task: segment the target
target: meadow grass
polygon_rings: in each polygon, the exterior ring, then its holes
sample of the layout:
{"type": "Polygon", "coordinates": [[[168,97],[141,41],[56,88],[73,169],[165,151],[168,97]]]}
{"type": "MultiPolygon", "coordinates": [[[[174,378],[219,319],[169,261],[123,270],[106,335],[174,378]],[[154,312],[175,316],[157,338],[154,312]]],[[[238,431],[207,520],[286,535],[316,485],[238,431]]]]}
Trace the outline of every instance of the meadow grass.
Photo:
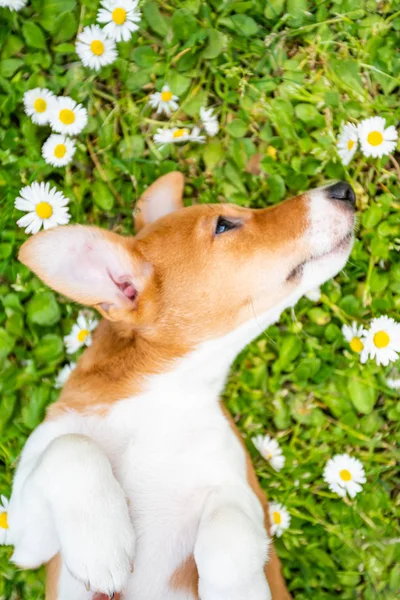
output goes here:
{"type": "MultiPolygon", "coordinates": [[[[53,379],[63,364],[69,361],[63,341],[75,320],[80,307],[53,293],[16,260],[18,249],[27,236],[15,223],[22,214],[13,207],[20,188],[36,180],[52,182],[70,198],[71,222],[94,224],[125,234],[134,233],[132,210],[140,194],[157,176],[178,169],[186,175],[185,200],[188,204],[224,201],[261,208],[333,179],[348,179],[357,193],[358,233],[351,259],[342,274],[323,286],[320,302],[304,298],[237,358],[224,397],[245,438],[268,496],[284,504],[292,516],[291,526],[276,543],[290,591],[296,599],[394,600],[400,591],[398,508],[399,475],[395,445],[400,415],[398,393],[385,384],[391,370],[369,361],[363,366],[345,341],[340,328],[354,320],[367,326],[372,318],[385,314],[397,319],[400,306],[399,155],[368,160],[359,152],[346,169],[334,149],[341,123],[378,115],[394,126],[400,121],[400,1],[344,0],[311,2],[306,0],[181,0],[143,2],[140,28],[130,41],[118,44],[118,61],[96,73],[86,69],[78,62],[74,44],[78,29],[95,22],[98,0],[33,0],[19,13],[0,8],[0,179],[1,193],[0,230],[0,429],[0,492],[9,497],[16,461],[29,434],[42,421],[47,406],[58,398],[53,379]],[[25,90],[45,86],[58,95],[68,94],[89,109],[89,124],[77,140],[77,152],[71,165],[61,169],[52,168],[41,158],[41,147],[51,129],[34,125],[22,109],[25,90]],[[189,144],[158,149],[152,139],[161,119],[148,106],[148,95],[167,82],[181,102],[170,123],[197,122],[201,106],[215,105],[222,129],[203,145],[189,144]],[[338,498],[321,478],[324,466],[331,455],[348,452],[363,462],[368,482],[354,500],[338,498]],[[267,432],[278,439],[287,460],[278,474],[260,457],[250,441],[253,435],[267,432]]],[[[0,599],[33,600],[44,597],[43,572],[20,571],[10,564],[11,547],[0,548],[0,599]]]]}

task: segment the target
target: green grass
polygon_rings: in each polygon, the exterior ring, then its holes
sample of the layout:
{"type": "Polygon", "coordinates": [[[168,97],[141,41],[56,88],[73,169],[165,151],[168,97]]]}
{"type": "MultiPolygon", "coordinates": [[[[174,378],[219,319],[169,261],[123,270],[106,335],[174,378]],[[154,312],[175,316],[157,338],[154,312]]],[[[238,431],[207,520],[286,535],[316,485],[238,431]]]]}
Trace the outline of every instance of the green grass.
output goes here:
{"type": "MultiPolygon", "coordinates": [[[[395,446],[400,416],[399,396],[384,384],[390,370],[370,362],[363,367],[342,338],[341,326],[354,320],[367,325],[372,318],[384,314],[398,318],[400,303],[399,168],[396,159],[365,159],[360,152],[346,170],[334,151],[341,122],[381,114],[394,126],[400,119],[400,1],[363,0],[323,1],[291,0],[207,1],[194,0],[144,3],[142,25],[130,42],[118,44],[119,60],[95,75],[79,64],[73,48],[78,26],[94,23],[98,3],[93,0],[34,0],[18,14],[0,8],[0,181],[2,201],[0,215],[0,307],[0,491],[8,497],[17,458],[28,435],[43,419],[46,406],[57,399],[53,378],[67,359],[62,338],[70,329],[79,307],[50,292],[15,259],[25,235],[14,223],[22,215],[12,207],[20,187],[35,180],[52,182],[69,197],[72,222],[96,224],[126,234],[133,233],[132,208],[143,190],[158,176],[175,168],[186,174],[186,202],[208,203],[223,200],[260,208],[334,178],[350,180],[358,195],[359,227],[355,247],[345,272],[325,285],[320,303],[303,300],[240,355],[235,364],[224,396],[247,441],[268,496],[284,503],[292,515],[292,525],[276,543],[288,583],[295,599],[393,600],[400,587],[396,489],[399,483],[395,446]],[[74,163],[65,169],[52,169],[41,159],[41,146],[50,132],[33,124],[23,113],[22,98],[25,91],[41,85],[58,94],[68,94],[88,108],[91,120],[79,140],[74,163]],[[188,145],[157,150],[151,140],[158,124],[147,105],[148,94],[166,81],[180,97],[181,109],[173,118],[174,124],[197,120],[202,104],[216,105],[222,131],[204,146],[188,145]],[[322,471],[328,457],[347,451],[363,462],[368,480],[354,501],[338,499],[323,482],[322,471]],[[257,432],[270,432],[279,439],[287,459],[285,467],[278,475],[257,455],[249,439],[257,432]],[[262,167],[258,175],[248,172],[249,161],[259,153],[262,167]]],[[[9,562],[11,548],[0,548],[0,599],[43,599],[43,572],[18,572],[9,562]]]]}

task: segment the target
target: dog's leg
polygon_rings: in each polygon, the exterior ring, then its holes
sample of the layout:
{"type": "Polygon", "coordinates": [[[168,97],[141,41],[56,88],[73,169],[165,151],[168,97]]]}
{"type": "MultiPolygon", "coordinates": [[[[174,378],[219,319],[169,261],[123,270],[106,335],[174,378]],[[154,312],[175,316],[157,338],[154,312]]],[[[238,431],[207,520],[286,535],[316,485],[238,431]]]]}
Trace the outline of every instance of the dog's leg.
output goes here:
{"type": "Polygon", "coordinates": [[[199,574],[199,593],[201,600],[266,600],[271,598],[264,571],[269,541],[263,525],[263,516],[261,507],[253,495],[244,489],[239,488],[226,488],[212,493],[206,502],[200,522],[194,554],[199,574]]]}
{"type": "Polygon", "coordinates": [[[14,498],[14,491],[10,507],[10,530],[15,548],[13,560],[22,567],[34,567],[50,558],[59,550],[66,570],[92,590],[111,595],[122,590],[130,573],[134,550],[134,534],[124,493],[114,476],[108,459],[99,447],[88,437],[75,434],[66,434],[58,437],[49,443],[34,466],[25,464],[25,480],[17,485],[18,498],[14,498]],[[46,536],[46,547],[40,547],[41,539],[35,538],[43,525],[46,536]]]}

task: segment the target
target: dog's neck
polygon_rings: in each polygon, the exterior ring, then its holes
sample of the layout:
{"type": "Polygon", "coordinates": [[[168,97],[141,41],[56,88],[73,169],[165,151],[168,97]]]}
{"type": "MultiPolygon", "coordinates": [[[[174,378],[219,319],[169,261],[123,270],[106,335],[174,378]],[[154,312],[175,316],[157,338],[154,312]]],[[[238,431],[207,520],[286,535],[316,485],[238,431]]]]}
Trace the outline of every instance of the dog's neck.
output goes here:
{"type": "Polygon", "coordinates": [[[278,320],[282,311],[296,302],[301,294],[298,292],[261,316],[254,315],[249,320],[233,331],[216,339],[203,342],[193,349],[177,344],[172,345],[167,342],[150,342],[138,333],[129,338],[115,340],[115,330],[106,323],[102,323],[92,346],[86,350],[80,361],[79,365],[68,381],[60,398],[49,414],[72,409],[82,412],[101,411],[106,410],[117,401],[146,393],[146,390],[159,390],[160,396],[170,391],[176,394],[196,397],[210,400],[218,398],[223,388],[231,365],[238,353],[252,340],[263,332],[265,328],[278,320]]]}

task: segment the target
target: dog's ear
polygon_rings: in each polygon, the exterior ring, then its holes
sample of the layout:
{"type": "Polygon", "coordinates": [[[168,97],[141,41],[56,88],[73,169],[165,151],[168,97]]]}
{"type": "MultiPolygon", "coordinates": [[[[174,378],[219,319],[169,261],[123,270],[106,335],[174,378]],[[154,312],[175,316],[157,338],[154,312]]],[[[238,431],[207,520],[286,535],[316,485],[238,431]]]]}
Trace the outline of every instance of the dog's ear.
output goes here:
{"type": "Polygon", "coordinates": [[[144,288],[151,272],[151,267],[133,250],[133,241],[116,234],[93,227],[74,225],[57,227],[34,235],[24,243],[19,252],[19,259],[49,286],[58,292],[82,304],[94,306],[106,317],[112,320],[124,319],[127,314],[135,311],[140,293],[144,288]]]}
{"type": "Polygon", "coordinates": [[[159,218],[183,207],[183,201],[184,177],[181,172],[171,172],[157,179],[143,194],[136,204],[134,212],[135,224],[135,228],[136,232],[140,231],[144,226],[153,222],[159,218]]]}

